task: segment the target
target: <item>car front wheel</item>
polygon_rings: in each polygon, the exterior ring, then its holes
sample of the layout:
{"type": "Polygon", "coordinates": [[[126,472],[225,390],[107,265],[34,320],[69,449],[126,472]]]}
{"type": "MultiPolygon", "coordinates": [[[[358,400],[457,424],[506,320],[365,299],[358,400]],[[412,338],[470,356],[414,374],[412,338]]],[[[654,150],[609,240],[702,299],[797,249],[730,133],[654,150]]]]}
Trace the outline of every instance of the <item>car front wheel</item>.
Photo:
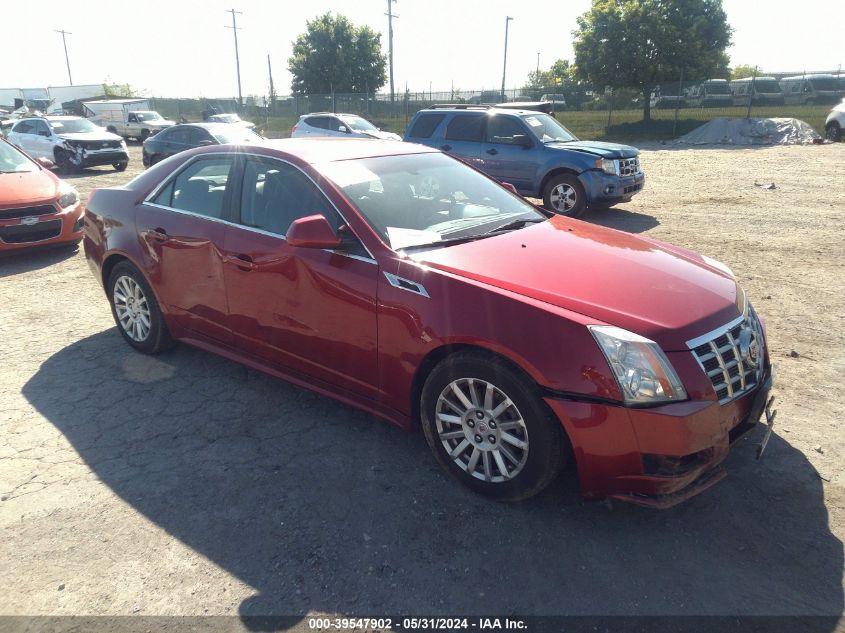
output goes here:
{"type": "Polygon", "coordinates": [[[115,164],[114,162],[113,167],[116,171],[121,172],[125,171],[128,165],[128,161],[121,161],[116,163],[115,164]]]}
{"type": "Polygon", "coordinates": [[[157,354],[172,346],[172,340],[157,301],[150,287],[138,269],[126,260],[116,265],[109,276],[108,288],[113,317],[122,336],[135,349],[148,354],[157,354]]]}
{"type": "Polygon", "coordinates": [[[586,209],[586,198],[584,190],[577,177],[573,174],[560,174],[550,179],[545,188],[543,194],[544,207],[561,215],[571,217],[580,217],[586,209]]]}
{"type": "Polygon", "coordinates": [[[499,359],[473,353],[457,353],[442,361],[430,374],[423,389],[421,401],[421,420],[426,439],[440,465],[476,492],[505,501],[516,501],[530,497],[540,492],[556,477],[563,463],[563,444],[562,431],[543,403],[534,385],[526,378],[499,359]]]}
{"type": "Polygon", "coordinates": [[[834,141],[838,141],[841,137],[841,127],[837,121],[831,121],[826,128],[826,136],[828,140],[834,141]]]}

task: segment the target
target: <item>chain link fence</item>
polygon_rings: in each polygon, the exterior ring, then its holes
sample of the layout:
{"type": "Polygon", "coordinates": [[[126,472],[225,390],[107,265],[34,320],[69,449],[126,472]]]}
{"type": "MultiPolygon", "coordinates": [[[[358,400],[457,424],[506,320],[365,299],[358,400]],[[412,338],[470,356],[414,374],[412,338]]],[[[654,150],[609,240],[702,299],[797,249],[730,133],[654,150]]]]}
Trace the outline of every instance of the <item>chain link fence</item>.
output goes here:
{"type": "Polygon", "coordinates": [[[692,81],[680,79],[655,85],[648,98],[649,121],[643,121],[647,97],[637,88],[608,88],[573,82],[541,87],[506,90],[403,91],[391,96],[385,93],[285,95],[271,100],[266,97],[248,97],[240,107],[236,98],[181,99],[150,97],[150,106],[166,117],[182,121],[200,121],[213,113],[234,112],[251,121],[268,137],[288,137],[291,128],[302,115],[315,112],[344,112],[362,115],[384,129],[402,134],[415,113],[434,104],[448,103],[474,105],[519,102],[548,102],[556,117],[577,135],[586,138],[674,138],[716,117],[782,117],[802,119],[823,134],[824,120],[831,107],[845,97],[845,76],[838,71],[768,73],[736,80],[716,79],[692,81]]]}

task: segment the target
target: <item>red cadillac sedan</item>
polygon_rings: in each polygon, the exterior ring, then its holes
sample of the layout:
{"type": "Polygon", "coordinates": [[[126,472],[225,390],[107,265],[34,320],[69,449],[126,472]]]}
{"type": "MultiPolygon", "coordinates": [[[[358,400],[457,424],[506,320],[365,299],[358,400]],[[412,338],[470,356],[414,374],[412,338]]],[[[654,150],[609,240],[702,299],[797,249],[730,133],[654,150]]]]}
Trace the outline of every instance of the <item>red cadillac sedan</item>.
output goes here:
{"type": "Polygon", "coordinates": [[[547,487],[568,460],[574,460],[582,492],[665,508],[707,488],[725,475],[720,465],[733,442],[770,414],[772,375],[762,324],[730,270],[718,262],[674,246],[546,213],[471,167],[436,150],[407,143],[344,139],[292,139],[245,146],[217,146],[184,152],[159,163],[121,188],[95,190],[89,201],[83,246],[93,272],[105,289],[120,335],[137,350],[155,354],[180,340],[360,408],[408,430],[420,427],[439,464],[472,489],[503,500],[524,499],[547,487]]]}
{"type": "Polygon", "coordinates": [[[75,189],[55,176],[49,169],[50,161],[35,161],[5,140],[0,139],[0,253],[40,246],[78,243],[83,237],[83,208],[75,189]]]}

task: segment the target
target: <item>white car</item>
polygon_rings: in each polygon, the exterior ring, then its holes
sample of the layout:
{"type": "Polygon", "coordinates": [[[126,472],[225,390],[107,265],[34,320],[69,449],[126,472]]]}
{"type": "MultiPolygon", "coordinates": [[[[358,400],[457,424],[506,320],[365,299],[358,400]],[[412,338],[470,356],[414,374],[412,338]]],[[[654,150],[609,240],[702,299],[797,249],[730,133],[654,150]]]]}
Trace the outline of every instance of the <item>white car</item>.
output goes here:
{"type": "Polygon", "coordinates": [[[216,114],[209,116],[206,122],[211,123],[223,123],[242,126],[251,129],[255,129],[255,123],[247,121],[241,119],[238,114],[232,113],[225,113],[221,114],[216,114]]]}
{"type": "Polygon", "coordinates": [[[7,135],[8,140],[34,158],[43,158],[53,161],[61,171],[70,173],[86,167],[101,165],[111,165],[118,171],[124,171],[128,165],[129,157],[126,143],[121,137],[95,125],[86,118],[71,116],[43,116],[22,118],[16,121],[7,135]]]}
{"type": "Polygon", "coordinates": [[[833,108],[827,117],[825,124],[826,136],[829,140],[836,141],[842,139],[842,132],[845,127],[845,98],[840,103],[833,108]]]}
{"type": "Polygon", "coordinates": [[[399,135],[381,130],[362,117],[352,114],[321,112],[302,115],[290,133],[292,138],[333,136],[346,137],[371,138],[400,141],[403,139],[399,135]]]}

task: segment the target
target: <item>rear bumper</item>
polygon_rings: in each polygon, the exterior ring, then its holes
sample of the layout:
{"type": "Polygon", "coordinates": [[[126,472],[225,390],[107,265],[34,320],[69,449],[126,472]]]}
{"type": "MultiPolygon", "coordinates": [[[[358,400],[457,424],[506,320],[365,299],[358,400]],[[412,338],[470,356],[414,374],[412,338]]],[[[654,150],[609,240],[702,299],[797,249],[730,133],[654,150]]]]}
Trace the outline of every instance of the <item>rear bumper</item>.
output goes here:
{"type": "Polygon", "coordinates": [[[0,220],[0,253],[8,252],[38,247],[77,242],[82,238],[84,230],[83,223],[84,208],[80,202],[65,211],[36,216],[35,223],[21,221],[29,218],[19,218],[8,220],[0,220]]]}
{"type": "Polygon", "coordinates": [[[649,409],[637,409],[620,406],[545,398],[548,404],[561,421],[571,441],[577,465],[582,494],[587,497],[607,497],[659,508],[668,508],[702,492],[726,476],[720,465],[728,455],[731,444],[757,426],[773,384],[770,370],[759,388],[721,407],[717,401],[686,401],[649,409]]]}

